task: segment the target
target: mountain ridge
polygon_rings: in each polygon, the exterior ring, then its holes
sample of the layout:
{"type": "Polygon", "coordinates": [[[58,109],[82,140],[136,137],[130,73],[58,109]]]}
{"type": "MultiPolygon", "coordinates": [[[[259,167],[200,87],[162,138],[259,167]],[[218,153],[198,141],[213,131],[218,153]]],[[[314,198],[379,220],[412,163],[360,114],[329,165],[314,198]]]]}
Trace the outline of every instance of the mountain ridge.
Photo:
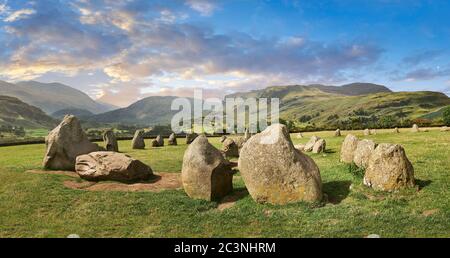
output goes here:
{"type": "Polygon", "coordinates": [[[99,103],[92,99],[85,93],[81,91],[60,83],[45,83],[34,81],[24,81],[16,83],[11,83],[3,81],[0,81],[0,95],[15,97],[26,103],[37,107],[41,109],[49,115],[57,111],[65,109],[85,109],[93,113],[102,113],[111,110],[111,107],[104,104],[99,103]]]}
{"type": "Polygon", "coordinates": [[[300,92],[301,91],[318,89],[326,93],[338,94],[343,95],[351,96],[362,95],[381,92],[392,92],[388,87],[381,85],[370,83],[366,83],[354,82],[356,83],[345,84],[340,86],[336,86],[317,84],[301,85],[297,84],[293,85],[289,85],[269,86],[265,88],[246,92],[236,92],[225,96],[225,98],[230,97],[230,98],[237,97],[266,97],[274,92],[278,92],[279,93],[274,95],[277,97],[284,97],[283,92],[286,93],[287,92],[291,93],[294,91],[300,92]]]}
{"type": "Polygon", "coordinates": [[[23,102],[17,98],[9,96],[0,95],[0,124],[10,126],[21,126],[25,128],[45,128],[50,129],[57,125],[57,121],[43,112],[42,110],[36,107],[23,102]]]}

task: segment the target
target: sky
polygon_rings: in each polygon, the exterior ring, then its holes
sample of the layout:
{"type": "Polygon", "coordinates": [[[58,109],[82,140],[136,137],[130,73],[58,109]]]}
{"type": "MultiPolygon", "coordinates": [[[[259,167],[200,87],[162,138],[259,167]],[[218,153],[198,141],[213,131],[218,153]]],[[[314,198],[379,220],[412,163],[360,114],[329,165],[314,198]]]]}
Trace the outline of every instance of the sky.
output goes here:
{"type": "Polygon", "coordinates": [[[0,0],[0,80],[12,82],[27,80],[63,83],[83,91],[95,99],[118,106],[126,106],[147,96],[158,95],[191,96],[193,89],[202,88],[204,97],[220,97],[233,92],[259,89],[274,85],[311,84],[341,85],[353,82],[370,82],[384,85],[395,91],[432,90],[450,94],[450,0],[356,0],[335,1],[305,0],[226,0],[222,1],[194,0],[49,0],[30,1],[20,0],[0,0]]]}

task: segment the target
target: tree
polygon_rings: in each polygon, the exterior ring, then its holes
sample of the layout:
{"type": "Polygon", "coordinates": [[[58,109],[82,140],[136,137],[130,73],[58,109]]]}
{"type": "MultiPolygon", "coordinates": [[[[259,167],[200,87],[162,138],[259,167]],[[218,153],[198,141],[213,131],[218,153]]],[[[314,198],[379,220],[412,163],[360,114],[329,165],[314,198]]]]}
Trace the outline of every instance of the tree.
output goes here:
{"type": "Polygon", "coordinates": [[[381,128],[390,128],[396,125],[396,122],[394,117],[390,115],[386,115],[388,116],[384,116],[379,119],[378,123],[381,128]]]}
{"type": "Polygon", "coordinates": [[[443,113],[443,120],[446,125],[450,125],[450,106],[446,106],[448,107],[444,108],[443,113]]]}

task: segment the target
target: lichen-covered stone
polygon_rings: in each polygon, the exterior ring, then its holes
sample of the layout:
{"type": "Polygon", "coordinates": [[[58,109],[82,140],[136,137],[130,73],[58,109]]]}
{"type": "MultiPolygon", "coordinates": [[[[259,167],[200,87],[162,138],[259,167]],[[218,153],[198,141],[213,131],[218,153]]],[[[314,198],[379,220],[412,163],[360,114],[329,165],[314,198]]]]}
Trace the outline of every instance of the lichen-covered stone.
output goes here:
{"type": "Polygon", "coordinates": [[[200,135],[193,141],[187,149],[183,157],[182,174],[182,182],[184,190],[189,197],[196,199],[202,199],[210,201],[220,199],[232,191],[232,180],[233,174],[230,163],[224,158],[221,152],[208,142],[207,136],[200,135]]]}
{"type": "Polygon", "coordinates": [[[366,169],[364,179],[364,184],[377,190],[387,191],[391,191],[414,186],[414,170],[412,164],[408,159],[404,150],[403,147],[397,144],[390,144],[384,143],[377,146],[370,156],[367,168],[366,169]]]}
{"type": "Polygon", "coordinates": [[[251,137],[243,147],[241,151],[238,163],[239,170],[246,186],[250,194],[255,201],[261,203],[284,204],[293,202],[304,201],[312,202],[322,200],[322,184],[319,169],[315,163],[310,157],[295,149],[290,138],[287,128],[283,125],[279,124],[273,124],[265,129],[264,131],[251,137]]]}
{"type": "Polygon", "coordinates": [[[354,155],[354,153],[357,147],[358,142],[358,138],[355,136],[351,134],[348,134],[345,138],[343,143],[341,147],[340,160],[341,162],[348,163],[352,163],[354,155]]]}

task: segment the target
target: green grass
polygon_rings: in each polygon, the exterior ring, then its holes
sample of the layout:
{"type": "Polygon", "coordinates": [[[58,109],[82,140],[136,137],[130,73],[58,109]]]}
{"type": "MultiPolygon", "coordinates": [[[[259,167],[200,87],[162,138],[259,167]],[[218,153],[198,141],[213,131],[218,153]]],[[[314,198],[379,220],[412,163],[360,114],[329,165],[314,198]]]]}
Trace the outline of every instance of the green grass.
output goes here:
{"type": "MultiPolygon", "coordinates": [[[[40,168],[45,145],[29,145],[0,148],[0,237],[64,237],[73,233],[85,237],[363,237],[373,233],[386,237],[450,237],[450,134],[435,130],[421,133],[410,133],[401,128],[402,134],[392,134],[387,131],[378,130],[378,134],[366,137],[379,142],[401,143],[404,147],[415,168],[415,175],[421,191],[413,189],[392,193],[376,192],[363,186],[360,173],[350,170],[347,165],[339,163],[339,149],[344,137],[333,137],[333,132],[305,133],[306,138],[298,139],[292,134],[293,143],[305,143],[311,135],[315,134],[326,139],[329,150],[326,154],[310,154],[320,167],[324,190],[330,202],[320,205],[298,203],[281,206],[256,204],[249,195],[237,201],[236,205],[223,211],[216,209],[217,203],[190,199],[182,190],[169,190],[158,193],[146,192],[93,192],[69,189],[63,186],[63,181],[71,179],[63,175],[33,174],[24,172],[29,169],[40,168]],[[434,214],[426,216],[422,212],[436,210],[434,214]]],[[[179,173],[185,148],[184,139],[179,139],[180,146],[168,146],[143,150],[130,150],[130,141],[120,141],[120,150],[150,165],[154,171],[179,173]]],[[[246,187],[239,176],[234,182],[235,190],[246,187]]],[[[210,138],[213,145],[220,147],[219,138],[210,138]]],[[[356,134],[362,138],[362,130],[356,134]]]]}
{"type": "Polygon", "coordinates": [[[35,138],[34,137],[38,138],[47,136],[49,132],[49,130],[47,129],[27,129],[26,132],[26,136],[35,138]]]}

